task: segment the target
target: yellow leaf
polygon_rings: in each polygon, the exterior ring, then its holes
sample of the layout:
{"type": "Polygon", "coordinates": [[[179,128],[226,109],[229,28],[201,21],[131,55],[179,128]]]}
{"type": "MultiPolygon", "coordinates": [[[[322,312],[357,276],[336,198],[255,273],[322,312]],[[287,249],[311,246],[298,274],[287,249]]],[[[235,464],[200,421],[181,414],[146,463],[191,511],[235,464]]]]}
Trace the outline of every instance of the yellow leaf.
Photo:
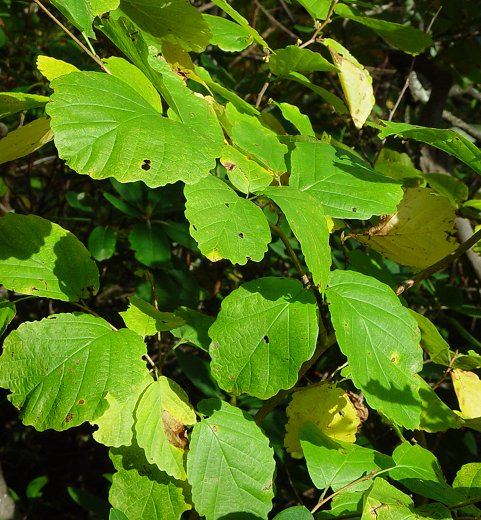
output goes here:
{"type": "Polygon", "coordinates": [[[365,235],[350,235],[355,239],[400,264],[422,269],[433,264],[456,249],[457,245],[454,226],[455,212],[447,198],[437,195],[433,190],[426,188],[412,188],[406,190],[404,197],[394,214],[384,217],[378,225],[371,228],[365,235]]]}
{"type": "Polygon", "coordinates": [[[334,62],[338,69],[338,75],[348,106],[351,116],[355,125],[358,129],[362,128],[370,113],[375,103],[375,99],[372,84],[372,79],[369,73],[344,47],[334,40],[327,38],[321,42],[328,48],[334,62]]]}
{"type": "Polygon", "coordinates": [[[53,133],[50,128],[49,120],[44,117],[34,120],[34,121],[11,132],[9,132],[7,136],[0,140],[0,164],[8,162],[27,155],[38,149],[53,139],[53,133]]]}
{"type": "Polygon", "coordinates": [[[481,418],[481,381],[477,375],[473,372],[468,371],[464,371],[460,369],[453,369],[451,373],[454,389],[458,399],[462,417],[466,419],[481,418]]]}
{"type": "Polygon", "coordinates": [[[299,458],[303,456],[299,438],[299,430],[305,422],[312,422],[324,433],[330,437],[347,442],[354,442],[356,438],[356,433],[360,425],[360,420],[355,408],[345,391],[334,384],[325,382],[318,385],[313,385],[296,391],[287,409],[287,415],[288,419],[284,444],[288,452],[295,458],[299,458]]]}
{"type": "Polygon", "coordinates": [[[37,67],[44,77],[45,77],[50,81],[52,81],[58,77],[69,74],[73,72],[79,72],[79,69],[73,65],[64,61],[60,60],[50,57],[41,55],[37,57],[37,67]]]}

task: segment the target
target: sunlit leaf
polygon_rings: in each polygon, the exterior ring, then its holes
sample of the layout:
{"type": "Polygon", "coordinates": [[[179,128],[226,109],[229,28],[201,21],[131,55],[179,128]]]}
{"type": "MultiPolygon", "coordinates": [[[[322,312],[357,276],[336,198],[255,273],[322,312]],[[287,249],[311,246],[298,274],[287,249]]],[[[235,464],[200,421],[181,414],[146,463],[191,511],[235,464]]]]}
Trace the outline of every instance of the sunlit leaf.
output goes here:
{"type": "Polygon", "coordinates": [[[293,397],[286,410],[287,416],[286,433],[284,444],[288,452],[295,458],[303,457],[300,440],[301,427],[307,422],[311,422],[322,432],[331,438],[348,442],[355,442],[357,431],[361,423],[355,408],[345,391],[334,384],[325,383],[305,387],[293,393],[293,397]]]}
{"type": "Polygon", "coordinates": [[[223,518],[247,515],[257,518],[266,518],[272,506],[273,490],[273,481],[275,465],[272,449],[267,438],[249,415],[238,408],[217,400],[205,401],[201,411],[209,416],[195,425],[191,437],[190,449],[187,458],[187,472],[188,480],[192,487],[192,498],[197,512],[208,520],[214,520],[223,518]]]}
{"type": "Polygon", "coordinates": [[[480,397],[481,391],[481,381],[475,372],[465,371],[458,369],[453,369],[451,373],[453,384],[458,400],[462,416],[468,419],[481,417],[481,401],[480,397]]]}
{"type": "Polygon", "coordinates": [[[0,140],[0,164],[15,160],[30,154],[40,148],[53,139],[54,135],[50,127],[50,122],[47,118],[43,117],[33,121],[10,132],[0,140]]]}
{"type": "Polygon", "coordinates": [[[85,246],[72,234],[58,225],[38,216],[9,213],[0,219],[0,235],[2,239],[2,246],[0,250],[0,282],[7,288],[21,293],[47,297],[67,301],[76,301],[99,289],[99,275],[96,265],[85,246]]]}
{"type": "Polygon", "coordinates": [[[0,118],[14,114],[22,111],[44,106],[49,100],[48,96],[44,96],[19,92],[0,92],[0,118]]]}
{"type": "Polygon", "coordinates": [[[297,72],[307,74],[317,71],[337,71],[337,67],[324,58],[320,53],[314,52],[308,49],[304,49],[294,45],[290,45],[282,49],[278,50],[270,56],[268,64],[272,73],[278,76],[284,76],[292,72],[297,72]]]}
{"type": "Polygon", "coordinates": [[[210,348],[212,373],[220,387],[235,394],[247,393],[263,399],[269,398],[282,389],[288,389],[296,383],[299,370],[303,362],[310,358],[314,352],[318,332],[317,307],[314,295],[303,288],[298,280],[268,277],[259,279],[244,284],[224,298],[219,315],[209,331],[212,341],[210,348]]]}
{"type": "Polygon", "coordinates": [[[225,258],[234,263],[245,264],[249,258],[254,261],[260,261],[264,255],[271,237],[269,227],[261,209],[252,202],[244,198],[239,197],[225,182],[218,178],[211,175],[192,186],[186,186],[184,192],[187,200],[185,214],[190,223],[191,236],[198,242],[200,251],[210,260],[215,261],[225,258]]]}
{"type": "Polygon", "coordinates": [[[387,257],[403,265],[407,265],[420,269],[426,268],[454,251],[457,246],[454,223],[455,217],[454,209],[446,198],[438,195],[428,188],[408,188],[395,213],[381,218],[379,224],[373,227],[364,235],[352,235],[360,242],[367,245],[387,257]]]}
{"type": "Polygon", "coordinates": [[[418,393],[420,383],[414,376],[422,367],[422,350],[419,345],[420,334],[415,320],[402,305],[392,289],[373,278],[355,272],[337,270],[332,273],[326,294],[339,346],[348,359],[354,384],[363,392],[368,404],[399,425],[409,428],[416,428],[419,424],[421,409],[418,393]]]}
{"type": "Polygon", "coordinates": [[[88,248],[93,257],[98,261],[103,261],[112,257],[115,251],[117,236],[115,232],[112,228],[101,226],[96,226],[92,231],[88,239],[88,248]]]}
{"type": "Polygon", "coordinates": [[[75,66],[67,62],[52,57],[40,55],[37,58],[36,64],[37,68],[45,78],[51,81],[61,76],[69,74],[73,72],[79,72],[79,69],[75,66]]]}
{"type": "Polygon", "coordinates": [[[211,44],[217,46],[224,51],[231,52],[241,51],[253,43],[254,39],[251,28],[247,28],[220,16],[214,16],[207,14],[203,14],[202,16],[209,26],[212,34],[210,41],[211,44]]]}
{"type": "Polygon", "coordinates": [[[33,425],[39,432],[48,428],[64,430],[98,418],[108,409],[108,403],[104,396],[110,392],[117,400],[127,400],[131,385],[144,380],[146,368],[142,358],[147,348],[139,335],[126,329],[115,331],[105,320],[86,314],[59,314],[37,322],[25,322],[5,339],[4,352],[0,359],[0,385],[11,390],[10,400],[20,410],[24,425],[33,425]]]}
{"type": "Polygon", "coordinates": [[[335,65],[337,66],[339,79],[355,126],[360,130],[370,114],[375,102],[374,94],[372,84],[372,79],[368,71],[339,43],[331,39],[322,39],[322,43],[328,47],[335,65]]]}

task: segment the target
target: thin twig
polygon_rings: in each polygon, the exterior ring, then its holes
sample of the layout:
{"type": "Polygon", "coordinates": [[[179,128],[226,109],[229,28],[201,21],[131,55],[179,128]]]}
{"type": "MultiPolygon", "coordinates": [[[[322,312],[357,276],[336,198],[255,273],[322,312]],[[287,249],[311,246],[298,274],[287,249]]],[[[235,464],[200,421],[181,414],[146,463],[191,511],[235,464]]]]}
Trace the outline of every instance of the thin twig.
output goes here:
{"type": "Polygon", "coordinates": [[[111,73],[98,56],[94,54],[66,27],[38,0],[33,0],[63,31],[90,57],[91,57],[104,72],[111,74],[111,73]]]}
{"type": "Polygon", "coordinates": [[[258,95],[257,96],[255,107],[258,109],[262,101],[262,99],[266,91],[269,86],[269,81],[266,81],[262,87],[258,95]]]}
{"type": "Polygon", "coordinates": [[[476,140],[481,142],[481,131],[480,131],[460,118],[456,116],[447,110],[443,110],[442,117],[448,121],[453,125],[463,130],[476,139],[476,140]]]}
{"type": "Polygon", "coordinates": [[[411,278],[402,282],[396,289],[396,294],[399,295],[417,283],[427,278],[433,274],[444,269],[468,250],[481,239],[481,229],[480,229],[454,251],[444,257],[434,264],[428,267],[411,278]]]}
{"type": "Polygon", "coordinates": [[[318,36],[331,21],[331,17],[334,11],[335,7],[339,0],[333,0],[326,18],[324,22],[320,23],[316,21],[315,31],[311,38],[299,46],[300,48],[304,48],[316,42],[318,36]]]}
{"type": "Polygon", "coordinates": [[[262,6],[259,1],[260,0],[254,0],[255,4],[264,14],[271,22],[284,32],[297,41],[300,40],[299,36],[294,33],[280,22],[273,16],[269,13],[269,11],[262,6]]]}

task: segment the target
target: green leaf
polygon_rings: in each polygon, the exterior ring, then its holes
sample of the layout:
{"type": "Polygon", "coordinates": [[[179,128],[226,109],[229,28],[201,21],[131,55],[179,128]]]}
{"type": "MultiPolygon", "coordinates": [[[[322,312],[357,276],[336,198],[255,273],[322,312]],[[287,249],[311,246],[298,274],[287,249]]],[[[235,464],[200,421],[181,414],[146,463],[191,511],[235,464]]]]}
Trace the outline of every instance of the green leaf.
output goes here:
{"type": "Polygon", "coordinates": [[[227,171],[229,179],[236,189],[247,194],[254,193],[258,193],[271,184],[273,177],[271,173],[255,161],[251,160],[238,150],[230,145],[225,144],[220,160],[221,163],[227,171]]]}
{"type": "Polygon", "coordinates": [[[306,9],[313,19],[326,20],[332,1],[333,0],[297,0],[299,4],[303,6],[306,9]]]}
{"type": "Polygon", "coordinates": [[[247,393],[266,400],[280,390],[290,388],[296,383],[300,366],[313,355],[318,334],[317,307],[314,295],[303,288],[299,281],[291,279],[267,277],[244,284],[229,294],[222,302],[221,310],[209,333],[213,341],[210,347],[212,373],[222,389],[235,394],[247,393]]]}
{"type": "Polygon", "coordinates": [[[366,234],[356,234],[352,236],[357,240],[402,265],[407,265],[419,269],[427,268],[451,253],[457,248],[458,244],[455,237],[455,211],[447,198],[438,195],[429,188],[408,188],[405,193],[394,214],[381,218],[380,223],[368,230],[366,234]]]}
{"type": "Polygon", "coordinates": [[[369,28],[394,47],[413,55],[417,55],[433,44],[432,38],[426,33],[409,25],[406,26],[384,20],[358,15],[355,10],[345,4],[338,3],[335,8],[335,13],[340,16],[352,20],[369,28]]]}
{"type": "Polygon", "coordinates": [[[132,445],[134,421],[135,423],[134,411],[137,407],[140,398],[145,389],[152,383],[152,378],[149,373],[145,370],[143,378],[136,381],[131,381],[126,389],[128,392],[128,396],[122,395],[119,397],[111,393],[107,393],[105,397],[109,406],[107,410],[97,419],[90,421],[92,425],[97,425],[98,429],[93,432],[93,436],[96,441],[107,446],[116,447],[132,445]]]}
{"type": "Polygon", "coordinates": [[[215,164],[212,145],[206,147],[203,139],[199,139],[187,125],[165,118],[132,87],[117,77],[94,72],[80,72],[58,78],[50,84],[55,91],[47,107],[55,137],[55,143],[61,157],[66,160],[69,166],[79,173],[89,174],[92,178],[99,179],[114,177],[121,182],[141,180],[151,187],[161,186],[181,180],[187,183],[195,182],[207,174],[215,164]]]}
{"type": "Polygon", "coordinates": [[[0,139],[0,164],[2,164],[26,156],[40,148],[53,139],[54,135],[50,127],[50,122],[47,118],[43,117],[35,120],[8,133],[6,137],[0,139]]]}
{"type": "Polygon", "coordinates": [[[109,516],[109,520],[128,520],[128,517],[121,511],[117,509],[111,508],[110,511],[109,516]]]}
{"type": "Polygon", "coordinates": [[[427,318],[408,308],[410,313],[416,320],[421,333],[421,346],[425,352],[429,355],[430,359],[435,363],[455,368],[460,368],[464,370],[471,370],[481,368],[481,356],[477,354],[469,355],[459,354],[451,350],[449,345],[440,334],[432,322],[427,318]]]}
{"type": "Polygon", "coordinates": [[[186,502],[187,490],[183,483],[172,478],[155,466],[148,463],[142,450],[136,444],[125,448],[118,448],[110,450],[110,457],[117,471],[113,474],[109,497],[109,501],[113,507],[121,511],[129,519],[139,519],[152,520],[156,519],[179,520],[183,512],[191,509],[191,505],[186,502]]]}
{"type": "Polygon", "coordinates": [[[135,225],[129,234],[129,240],[131,247],[134,251],[136,259],[141,263],[149,267],[161,267],[166,265],[170,261],[171,253],[171,246],[161,224],[147,222],[149,223],[140,223],[135,225]]]}
{"type": "Polygon", "coordinates": [[[192,407],[189,403],[187,394],[173,381],[165,377],[161,376],[146,389],[142,395],[135,412],[136,421],[135,426],[136,437],[139,447],[143,448],[147,461],[173,477],[184,481],[186,477],[184,466],[184,454],[188,444],[185,426],[190,426],[196,423],[196,415],[192,407]]]}
{"type": "Polygon", "coordinates": [[[348,112],[348,110],[342,99],[322,87],[318,86],[311,82],[308,78],[301,74],[296,72],[291,72],[284,78],[292,80],[308,88],[315,93],[320,96],[323,100],[331,105],[335,109],[338,114],[344,114],[348,112]]]}
{"type": "Polygon", "coordinates": [[[153,107],[157,112],[162,112],[162,105],[160,97],[150,80],[138,68],[122,58],[116,57],[113,56],[104,60],[105,64],[111,73],[129,85],[153,107]]]}
{"type": "Polygon", "coordinates": [[[413,502],[411,498],[381,478],[376,478],[369,492],[365,495],[363,505],[362,520],[415,520],[416,516],[413,512],[413,502]]]}
{"type": "Polygon", "coordinates": [[[209,417],[196,424],[191,435],[190,450],[187,457],[187,470],[188,480],[192,487],[192,497],[196,510],[200,516],[205,516],[207,520],[215,520],[232,515],[232,517],[247,515],[257,518],[267,518],[273,496],[273,480],[275,465],[272,449],[267,438],[249,415],[241,410],[226,403],[209,399],[209,417]]]}
{"type": "Polygon", "coordinates": [[[397,424],[412,429],[418,427],[421,409],[418,393],[419,389],[419,381],[413,376],[421,369],[423,359],[422,350],[419,346],[420,336],[416,321],[402,305],[392,289],[373,278],[354,272],[337,270],[332,272],[326,296],[330,304],[331,317],[341,351],[347,356],[351,370],[352,379],[357,388],[363,391],[368,404],[397,424]]]}
{"type": "Polygon", "coordinates": [[[428,503],[414,509],[413,512],[416,513],[415,520],[452,520],[453,517],[451,511],[443,505],[439,503],[428,503]]]}
{"type": "Polygon", "coordinates": [[[78,29],[86,34],[90,38],[95,38],[95,34],[92,28],[92,24],[94,17],[93,13],[91,11],[91,6],[89,0],[52,0],[52,4],[78,29]]]}
{"type": "Polygon", "coordinates": [[[11,390],[10,401],[20,410],[24,425],[31,425],[40,431],[47,429],[64,430],[98,418],[107,410],[108,406],[105,396],[108,392],[121,401],[128,399],[130,386],[143,379],[146,371],[142,356],[147,350],[140,336],[124,328],[115,332],[105,320],[86,314],[59,314],[37,322],[25,322],[5,339],[4,352],[0,358],[0,386],[11,390]]]}
{"type": "Polygon", "coordinates": [[[116,233],[110,228],[102,226],[96,226],[89,235],[88,242],[88,248],[93,257],[98,261],[106,260],[112,257],[115,251],[117,239],[116,233]]]}
{"type": "Polygon", "coordinates": [[[0,303],[7,305],[0,307],[0,336],[3,334],[7,327],[15,316],[16,314],[16,308],[14,302],[7,302],[9,301],[2,298],[0,298],[0,303]]]}
{"type": "Polygon", "coordinates": [[[36,65],[39,71],[44,77],[50,81],[52,81],[58,77],[75,72],[79,72],[79,69],[75,66],[67,62],[49,56],[39,55],[37,58],[36,65]]]}
{"type": "Polygon", "coordinates": [[[49,97],[38,95],[19,92],[0,92],[0,118],[14,114],[25,110],[29,110],[33,108],[42,107],[49,101],[49,97]]]}
{"type": "Polygon", "coordinates": [[[201,52],[205,50],[212,36],[209,25],[205,21],[199,11],[186,0],[177,0],[169,2],[157,2],[153,0],[121,0],[120,5],[121,10],[139,27],[153,36],[180,45],[187,51],[201,52]]]}
{"type": "Polygon", "coordinates": [[[227,103],[225,111],[225,116],[227,120],[227,131],[233,142],[236,146],[258,161],[266,167],[272,170],[276,175],[280,175],[286,171],[286,167],[284,157],[288,150],[286,145],[280,143],[275,133],[270,129],[263,125],[257,117],[247,114],[239,112],[232,103],[227,103]]]}
{"type": "Polygon", "coordinates": [[[320,53],[312,51],[308,49],[304,49],[294,45],[290,45],[282,49],[275,51],[270,57],[268,64],[270,71],[277,76],[285,76],[292,72],[297,72],[305,74],[309,74],[316,71],[337,71],[337,67],[324,58],[320,53]]]}
{"type": "Polygon", "coordinates": [[[258,261],[262,260],[271,238],[269,227],[266,219],[261,209],[252,202],[237,195],[225,182],[218,178],[210,175],[194,185],[185,187],[186,205],[185,215],[190,223],[190,231],[192,236],[198,243],[200,251],[211,261],[215,261],[225,258],[234,263],[243,265],[249,260],[258,261]]]}
{"type": "Polygon", "coordinates": [[[390,214],[396,211],[396,207],[404,195],[401,186],[379,174],[350,152],[323,142],[297,142],[294,150],[291,155],[291,168],[290,185],[314,196],[323,204],[325,214],[335,218],[344,218],[367,219],[374,215],[390,214]]]}
{"type": "Polygon", "coordinates": [[[208,334],[208,330],[214,321],[212,317],[186,307],[181,307],[175,310],[175,315],[180,319],[184,320],[184,324],[171,330],[172,334],[184,342],[195,346],[205,351],[208,351],[211,340],[208,334]]]}
{"type": "Polygon", "coordinates": [[[320,490],[330,487],[336,491],[364,475],[381,469],[381,465],[387,468],[391,462],[389,457],[382,455],[374,450],[351,443],[331,438],[310,422],[302,427],[300,440],[303,452],[306,459],[309,474],[315,486],[320,490]]]}
{"type": "Polygon", "coordinates": [[[214,0],[213,3],[220,8],[241,26],[249,32],[254,40],[256,42],[260,45],[265,48],[269,48],[268,44],[254,28],[250,26],[249,22],[239,13],[225,0],[214,0]]]}
{"type": "Polygon", "coordinates": [[[427,144],[444,151],[463,162],[477,173],[481,175],[481,150],[459,133],[453,130],[429,128],[405,123],[398,123],[386,121],[381,121],[382,124],[369,124],[379,130],[378,138],[383,139],[392,135],[406,139],[413,139],[427,144]]]}
{"type": "Polygon", "coordinates": [[[384,175],[393,179],[406,182],[406,179],[416,179],[421,180],[423,175],[421,171],[415,168],[409,155],[405,153],[400,153],[387,147],[383,147],[375,164],[375,170],[380,172],[384,175]]]}
{"type": "Polygon", "coordinates": [[[273,520],[314,520],[314,518],[310,512],[303,506],[294,506],[288,508],[284,510],[280,513],[275,516],[273,520]]]}
{"type": "Polygon", "coordinates": [[[464,500],[471,500],[477,497],[481,497],[481,463],[474,463],[464,464],[457,473],[453,483],[453,487],[456,491],[464,496],[464,500]]]}
{"type": "Polygon", "coordinates": [[[319,287],[321,294],[325,290],[329,276],[331,263],[331,252],[329,244],[329,230],[322,206],[316,198],[308,193],[286,186],[272,187],[265,189],[263,194],[273,200],[280,208],[285,215],[294,234],[299,241],[307,266],[312,274],[314,284],[319,287]]]}
{"type": "Polygon", "coordinates": [[[129,306],[127,310],[119,313],[121,316],[127,328],[135,332],[141,336],[152,336],[158,332],[169,331],[183,325],[185,323],[183,319],[172,313],[165,312],[161,312],[152,305],[145,301],[135,296],[129,297],[129,306]]]}
{"type": "Polygon", "coordinates": [[[210,43],[217,46],[224,51],[229,52],[238,52],[243,50],[247,47],[252,44],[254,40],[253,35],[251,30],[227,19],[218,16],[214,16],[207,14],[203,14],[202,16],[209,26],[212,34],[213,35],[210,40],[210,43]]]}
{"type": "Polygon", "coordinates": [[[35,215],[25,215],[10,213],[0,218],[0,234],[3,243],[0,253],[0,282],[7,288],[17,292],[67,301],[75,301],[88,296],[90,292],[97,292],[99,287],[98,270],[85,246],[72,234],[58,225],[35,215]]]}
{"type": "Polygon", "coordinates": [[[408,442],[404,442],[393,451],[392,457],[397,467],[389,472],[389,476],[393,479],[400,482],[404,486],[411,491],[417,494],[440,502],[447,505],[454,505],[461,502],[465,499],[462,494],[458,492],[446,483],[442,471],[436,458],[431,452],[423,448],[419,445],[412,445],[408,442]]]}
{"type": "Polygon", "coordinates": [[[272,100],[272,103],[280,109],[284,118],[288,121],[293,124],[300,134],[308,136],[315,137],[315,133],[312,127],[309,117],[301,112],[297,106],[286,103],[278,103],[272,100]]]}

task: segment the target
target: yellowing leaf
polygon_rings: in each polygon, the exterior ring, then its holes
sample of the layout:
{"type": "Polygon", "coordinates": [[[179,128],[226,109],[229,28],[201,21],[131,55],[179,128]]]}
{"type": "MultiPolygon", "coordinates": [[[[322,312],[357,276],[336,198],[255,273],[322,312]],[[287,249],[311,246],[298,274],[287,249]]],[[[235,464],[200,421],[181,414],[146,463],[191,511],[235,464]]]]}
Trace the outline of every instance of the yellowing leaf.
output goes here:
{"type": "Polygon", "coordinates": [[[378,225],[370,229],[366,235],[352,235],[357,240],[400,264],[422,269],[433,264],[456,249],[456,244],[454,224],[455,212],[447,198],[437,195],[432,189],[422,188],[406,189],[404,197],[394,214],[384,217],[378,225]]]}
{"type": "Polygon", "coordinates": [[[374,93],[372,86],[372,79],[368,71],[341,45],[337,42],[331,39],[324,39],[322,43],[329,49],[334,63],[339,70],[338,74],[351,116],[355,125],[358,129],[362,128],[370,113],[375,103],[374,93]]]}
{"type": "Polygon", "coordinates": [[[32,122],[13,131],[9,132],[7,136],[0,140],[0,164],[2,164],[28,155],[41,147],[45,144],[53,139],[53,133],[50,128],[50,124],[47,118],[43,117],[32,121],[32,122]]]}
{"type": "Polygon", "coordinates": [[[468,371],[464,371],[460,369],[454,369],[451,373],[455,392],[457,396],[461,412],[462,417],[468,419],[481,417],[481,381],[477,375],[473,372],[468,371]]]}
{"type": "Polygon", "coordinates": [[[355,408],[345,391],[331,383],[323,383],[304,388],[295,392],[287,410],[288,421],[286,427],[286,435],[283,443],[293,458],[299,458],[303,456],[299,438],[301,428],[304,423],[311,422],[324,433],[332,438],[348,442],[354,442],[356,438],[356,433],[360,425],[360,421],[355,408]]]}
{"type": "Polygon", "coordinates": [[[45,77],[50,81],[52,81],[58,77],[74,72],[79,72],[79,69],[75,66],[62,60],[57,59],[50,57],[41,55],[37,57],[37,67],[41,74],[45,77]]]}

